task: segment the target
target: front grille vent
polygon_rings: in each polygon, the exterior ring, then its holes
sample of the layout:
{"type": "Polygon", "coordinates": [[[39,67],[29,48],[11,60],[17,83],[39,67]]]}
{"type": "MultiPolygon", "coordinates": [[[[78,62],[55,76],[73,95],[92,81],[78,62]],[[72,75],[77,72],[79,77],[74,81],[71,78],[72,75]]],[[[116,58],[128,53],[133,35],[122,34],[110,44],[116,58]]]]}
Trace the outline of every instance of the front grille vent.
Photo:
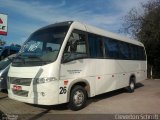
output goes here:
{"type": "Polygon", "coordinates": [[[12,89],[13,94],[24,97],[28,97],[28,91],[22,90],[16,90],[12,89]]]}
{"type": "Polygon", "coordinates": [[[26,86],[30,86],[32,79],[30,78],[20,78],[10,77],[10,84],[13,84],[26,86]]]}

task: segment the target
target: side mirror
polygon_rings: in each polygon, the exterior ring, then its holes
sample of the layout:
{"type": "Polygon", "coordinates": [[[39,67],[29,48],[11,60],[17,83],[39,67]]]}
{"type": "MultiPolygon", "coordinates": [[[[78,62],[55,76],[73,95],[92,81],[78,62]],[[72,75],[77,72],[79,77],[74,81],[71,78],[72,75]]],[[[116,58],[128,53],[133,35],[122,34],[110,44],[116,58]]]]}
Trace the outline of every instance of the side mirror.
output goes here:
{"type": "Polygon", "coordinates": [[[70,52],[65,53],[63,54],[62,63],[64,63],[68,61],[68,59],[69,61],[72,55],[72,53],[76,52],[77,50],[77,42],[75,41],[76,42],[71,42],[69,46],[70,46],[70,52]]]}
{"type": "Polygon", "coordinates": [[[76,52],[77,50],[77,42],[75,40],[75,42],[71,44],[70,49],[71,52],[76,52]]]}

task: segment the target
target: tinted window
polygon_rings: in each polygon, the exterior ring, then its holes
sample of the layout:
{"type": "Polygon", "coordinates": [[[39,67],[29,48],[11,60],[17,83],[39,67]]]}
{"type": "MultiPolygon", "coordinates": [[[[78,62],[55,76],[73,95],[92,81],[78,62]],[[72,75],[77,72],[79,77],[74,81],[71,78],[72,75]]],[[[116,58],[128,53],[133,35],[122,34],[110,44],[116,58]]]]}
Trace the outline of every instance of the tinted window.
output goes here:
{"type": "Polygon", "coordinates": [[[130,44],[129,47],[130,45],[130,59],[132,60],[136,60],[137,58],[137,49],[135,45],[130,44]]]}
{"type": "Polygon", "coordinates": [[[105,49],[106,57],[116,59],[120,58],[119,57],[118,43],[119,42],[108,38],[105,38],[105,43],[104,41],[105,47],[105,49]]]}
{"type": "Polygon", "coordinates": [[[123,42],[119,42],[119,58],[122,59],[130,59],[129,50],[129,45],[128,44],[123,42]]]}
{"type": "Polygon", "coordinates": [[[146,57],[145,52],[143,47],[138,47],[138,50],[139,60],[146,60],[146,57]]]}
{"type": "Polygon", "coordinates": [[[90,56],[93,58],[99,58],[103,57],[103,52],[105,49],[105,57],[111,59],[129,60],[145,60],[146,58],[144,48],[140,46],[135,45],[125,42],[117,40],[110,38],[104,37],[103,40],[104,38],[103,42],[102,39],[100,36],[92,34],[89,34],[88,36],[89,48],[90,52],[90,56]],[[105,48],[104,50],[102,49],[105,48]]]}
{"type": "Polygon", "coordinates": [[[89,45],[90,57],[93,58],[103,58],[103,44],[102,37],[92,34],[88,34],[88,41],[89,45]]]}
{"type": "Polygon", "coordinates": [[[130,44],[129,47],[130,45],[130,59],[133,60],[146,60],[145,52],[143,47],[130,44]]]}
{"type": "Polygon", "coordinates": [[[132,45],[130,43],[129,47],[130,59],[133,60],[134,58],[134,50],[132,45]]]}

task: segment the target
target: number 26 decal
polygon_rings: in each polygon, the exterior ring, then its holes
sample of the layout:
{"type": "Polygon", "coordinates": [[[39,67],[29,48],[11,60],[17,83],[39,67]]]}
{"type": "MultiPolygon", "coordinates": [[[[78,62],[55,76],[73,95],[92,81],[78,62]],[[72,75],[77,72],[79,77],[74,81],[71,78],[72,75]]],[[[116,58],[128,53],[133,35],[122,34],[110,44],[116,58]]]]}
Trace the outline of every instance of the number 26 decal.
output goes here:
{"type": "Polygon", "coordinates": [[[66,94],[67,90],[66,91],[66,87],[60,87],[60,93],[58,94],[66,94]]]}

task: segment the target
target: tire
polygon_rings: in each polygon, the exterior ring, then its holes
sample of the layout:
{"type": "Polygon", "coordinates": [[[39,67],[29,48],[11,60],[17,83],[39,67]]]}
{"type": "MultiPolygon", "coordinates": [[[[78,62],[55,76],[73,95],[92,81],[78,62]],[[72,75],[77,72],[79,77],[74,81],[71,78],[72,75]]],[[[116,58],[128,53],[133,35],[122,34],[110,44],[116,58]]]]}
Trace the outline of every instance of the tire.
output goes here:
{"type": "Polygon", "coordinates": [[[135,82],[134,78],[131,78],[128,88],[128,92],[131,93],[133,93],[135,89],[135,82]]]}
{"type": "Polygon", "coordinates": [[[85,89],[83,89],[85,88],[79,85],[76,85],[71,91],[69,103],[68,105],[69,109],[73,110],[74,111],[80,110],[81,109],[85,107],[86,105],[87,97],[87,93],[85,89]]]}

